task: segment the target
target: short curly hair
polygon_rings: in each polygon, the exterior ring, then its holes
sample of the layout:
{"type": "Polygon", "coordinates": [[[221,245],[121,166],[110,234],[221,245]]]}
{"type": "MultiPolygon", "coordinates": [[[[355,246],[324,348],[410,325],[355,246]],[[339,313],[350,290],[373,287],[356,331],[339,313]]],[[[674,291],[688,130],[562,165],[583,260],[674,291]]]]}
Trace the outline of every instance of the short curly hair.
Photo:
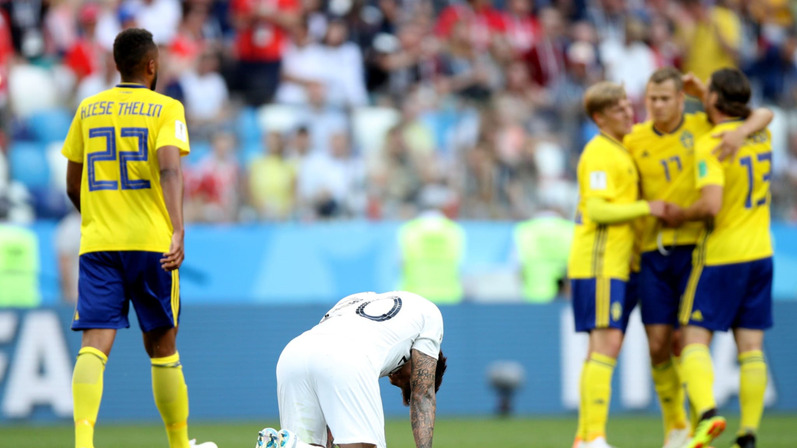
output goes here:
{"type": "Polygon", "coordinates": [[[139,74],[145,67],[148,61],[148,57],[152,52],[157,50],[157,47],[153,40],[152,34],[148,30],[137,28],[130,28],[119,33],[115,39],[113,47],[113,55],[117,68],[123,79],[133,77],[139,74]]]}

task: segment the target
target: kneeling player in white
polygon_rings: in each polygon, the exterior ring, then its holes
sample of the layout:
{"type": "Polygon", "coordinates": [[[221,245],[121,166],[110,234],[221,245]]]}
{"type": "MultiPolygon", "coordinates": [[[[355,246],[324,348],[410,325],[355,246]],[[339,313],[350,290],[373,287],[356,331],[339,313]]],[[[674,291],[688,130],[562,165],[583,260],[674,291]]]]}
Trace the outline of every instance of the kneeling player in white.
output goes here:
{"type": "Polygon", "coordinates": [[[378,380],[387,375],[392,384],[402,389],[404,404],[409,406],[412,430],[417,448],[430,448],[432,444],[436,405],[436,393],[440,386],[447,362],[440,349],[443,333],[442,315],[436,305],[421,296],[401,290],[380,294],[368,292],[351,295],[338,302],[322,319],[319,324],[292,340],[284,349],[277,364],[278,402],[282,431],[266,428],[259,433],[257,448],[307,448],[314,446],[330,447],[333,440],[340,448],[385,448],[384,419],[378,380]]]}

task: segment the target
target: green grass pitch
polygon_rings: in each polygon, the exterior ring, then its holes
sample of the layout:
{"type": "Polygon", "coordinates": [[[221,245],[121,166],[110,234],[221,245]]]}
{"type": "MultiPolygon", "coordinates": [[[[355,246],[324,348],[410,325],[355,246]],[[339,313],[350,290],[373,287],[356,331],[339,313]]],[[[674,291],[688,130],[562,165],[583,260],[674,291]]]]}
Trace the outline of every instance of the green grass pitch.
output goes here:
{"type": "MultiPolygon", "coordinates": [[[[514,417],[503,419],[487,417],[481,418],[447,418],[439,418],[435,430],[434,447],[439,448],[570,448],[576,424],[575,418],[514,417]]],[[[96,431],[96,448],[167,448],[166,436],[160,424],[113,424],[100,422],[96,431]]],[[[618,415],[611,418],[609,424],[609,442],[620,448],[661,448],[662,429],[659,417],[618,415]]],[[[70,426],[6,425],[0,427],[0,448],[52,447],[72,447],[72,430],[70,426]]],[[[276,426],[276,421],[242,423],[191,422],[190,433],[201,441],[213,440],[222,448],[253,448],[258,430],[265,426],[276,426]]],[[[758,444],[760,448],[797,448],[797,415],[790,414],[765,415],[758,444]]],[[[408,419],[392,419],[387,422],[386,431],[388,446],[394,448],[409,448],[414,446],[408,419]]],[[[730,417],[728,431],[714,444],[715,448],[729,448],[739,421],[730,417]]]]}

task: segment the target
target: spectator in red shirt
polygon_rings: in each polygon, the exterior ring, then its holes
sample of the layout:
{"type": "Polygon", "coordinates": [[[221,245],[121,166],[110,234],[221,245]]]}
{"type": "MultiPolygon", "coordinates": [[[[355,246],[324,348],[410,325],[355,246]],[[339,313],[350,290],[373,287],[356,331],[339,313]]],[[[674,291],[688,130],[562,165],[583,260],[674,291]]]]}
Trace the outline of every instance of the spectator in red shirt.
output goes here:
{"type": "Polygon", "coordinates": [[[234,89],[242,93],[248,104],[256,106],[271,101],[279,81],[281,61],[285,47],[289,40],[289,30],[299,23],[301,6],[298,0],[232,0],[230,8],[233,24],[237,32],[235,45],[238,59],[234,89]]]}
{"type": "Polygon", "coordinates": [[[564,32],[564,23],[560,12],[552,8],[545,8],[540,13],[541,32],[539,38],[529,51],[524,57],[533,81],[540,87],[547,87],[551,82],[564,75],[566,69],[565,62],[565,52],[566,42],[564,32]]]}
{"type": "Polygon", "coordinates": [[[237,143],[234,135],[226,132],[219,132],[212,137],[212,152],[206,155],[200,160],[195,168],[187,170],[186,193],[187,198],[186,205],[187,218],[192,221],[224,223],[233,222],[237,219],[237,215],[240,198],[240,170],[236,154],[236,147],[237,143]]]}
{"type": "Polygon", "coordinates": [[[507,13],[505,17],[506,27],[506,39],[514,53],[517,55],[522,55],[529,51],[538,38],[539,32],[539,25],[535,17],[532,12],[533,6],[533,0],[508,0],[507,5],[507,13]]]}
{"type": "Polygon", "coordinates": [[[75,75],[78,81],[94,73],[101,68],[104,52],[102,47],[97,39],[96,32],[97,21],[100,11],[100,7],[92,3],[85,3],[78,12],[78,18],[80,30],[80,36],[76,43],[67,51],[64,60],[65,65],[71,69],[75,75]]]}
{"type": "Polygon", "coordinates": [[[10,63],[14,53],[14,49],[12,45],[10,28],[5,14],[0,9],[0,108],[4,107],[6,103],[8,92],[8,86],[7,82],[10,63]]]}
{"type": "Polygon", "coordinates": [[[467,3],[456,3],[449,6],[442,11],[435,26],[435,33],[442,38],[447,38],[451,36],[454,26],[461,21],[465,21],[473,44],[478,52],[488,49],[496,37],[501,36],[506,30],[506,24],[503,15],[493,7],[490,0],[467,0],[467,3]]]}

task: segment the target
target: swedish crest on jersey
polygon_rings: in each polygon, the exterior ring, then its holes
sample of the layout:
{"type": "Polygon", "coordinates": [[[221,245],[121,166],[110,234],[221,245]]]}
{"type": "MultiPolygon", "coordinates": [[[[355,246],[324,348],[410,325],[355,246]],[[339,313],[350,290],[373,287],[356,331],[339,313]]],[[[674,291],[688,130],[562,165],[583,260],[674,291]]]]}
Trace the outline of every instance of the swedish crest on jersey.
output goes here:
{"type": "Polygon", "coordinates": [[[680,137],[680,141],[683,147],[687,149],[693,149],[694,145],[694,136],[691,131],[685,130],[681,133],[680,137]]]}

